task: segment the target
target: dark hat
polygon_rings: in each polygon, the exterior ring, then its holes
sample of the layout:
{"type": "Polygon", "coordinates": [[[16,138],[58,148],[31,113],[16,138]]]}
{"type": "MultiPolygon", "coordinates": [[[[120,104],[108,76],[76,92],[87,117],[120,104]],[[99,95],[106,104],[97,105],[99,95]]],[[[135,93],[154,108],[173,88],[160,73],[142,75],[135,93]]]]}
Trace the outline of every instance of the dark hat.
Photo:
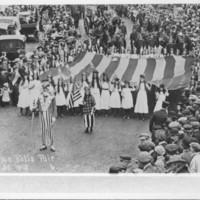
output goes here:
{"type": "Polygon", "coordinates": [[[163,101],[162,106],[163,107],[165,107],[169,106],[170,103],[167,101],[163,101]]]}
{"type": "Polygon", "coordinates": [[[132,159],[131,156],[127,155],[122,155],[121,154],[120,159],[125,160],[131,161],[130,160],[132,159]]]}
{"type": "Polygon", "coordinates": [[[191,122],[197,122],[199,120],[195,117],[190,117],[189,120],[191,122]]]}
{"type": "Polygon", "coordinates": [[[190,115],[190,110],[187,109],[182,111],[182,115],[185,116],[190,115]]]}
{"type": "Polygon", "coordinates": [[[117,174],[122,170],[120,168],[115,166],[111,166],[109,170],[109,173],[113,174],[117,174]]]}
{"type": "Polygon", "coordinates": [[[169,111],[168,116],[171,117],[176,117],[176,112],[174,111],[169,111]]]}
{"type": "Polygon", "coordinates": [[[152,158],[150,154],[150,153],[143,151],[145,152],[140,152],[137,159],[140,163],[149,163],[150,162],[152,158]]]}
{"type": "Polygon", "coordinates": [[[175,144],[167,144],[165,148],[166,152],[171,155],[177,154],[176,153],[178,150],[178,146],[175,144]]]}
{"type": "Polygon", "coordinates": [[[185,148],[189,148],[190,146],[191,141],[189,137],[184,137],[182,141],[182,146],[185,148]]]}
{"type": "Polygon", "coordinates": [[[170,136],[177,136],[179,132],[179,129],[177,128],[171,128],[169,131],[170,136]]]}
{"type": "Polygon", "coordinates": [[[37,47],[37,50],[41,49],[40,48],[44,49],[43,48],[41,45],[37,47]]]}

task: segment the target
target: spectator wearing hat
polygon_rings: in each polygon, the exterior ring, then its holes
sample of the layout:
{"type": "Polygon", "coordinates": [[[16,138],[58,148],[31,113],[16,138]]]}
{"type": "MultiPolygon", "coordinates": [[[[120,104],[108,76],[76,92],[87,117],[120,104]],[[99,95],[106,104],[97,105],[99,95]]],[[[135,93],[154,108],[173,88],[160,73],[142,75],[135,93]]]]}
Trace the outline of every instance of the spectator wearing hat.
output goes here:
{"type": "Polygon", "coordinates": [[[168,162],[169,162],[175,159],[180,159],[181,157],[178,153],[178,145],[174,144],[167,144],[165,148],[166,152],[165,160],[168,162]]]}
{"type": "Polygon", "coordinates": [[[154,112],[150,120],[149,127],[150,132],[151,132],[153,131],[153,127],[156,125],[160,125],[160,126],[164,127],[165,122],[166,124],[168,114],[167,113],[167,109],[169,105],[169,102],[164,101],[162,105],[162,109],[158,111],[154,112]]]}
{"type": "Polygon", "coordinates": [[[129,155],[121,155],[120,158],[120,163],[116,166],[122,170],[119,172],[126,173],[132,173],[133,171],[133,165],[131,160],[132,160],[131,156],[129,155]]]}
{"type": "Polygon", "coordinates": [[[157,173],[157,171],[155,167],[151,165],[151,161],[152,157],[151,157],[150,153],[149,153],[145,151],[144,152],[140,152],[137,159],[138,163],[138,165],[139,169],[143,170],[143,173],[157,173]]]}
{"type": "Polygon", "coordinates": [[[184,128],[185,136],[189,137],[190,139],[192,137],[193,129],[192,125],[190,124],[186,124],[182,127],[184,128]]]}
{"type": "Polygon", "coordinates": [[[164,156],[166,152],[163,146],[159,145],[155,147],[156,158],[157,158],[154,164],[154,165],[157,169],[159,173],[164,173],[166,172],[165,165],[165,158],[164,156]]]}
{"type": "Polygon", "coordinates": [[[186,161],[186,162],[189,167],[192,158],[193,156],[192,152],[190,150],[190,145],[191,141],[190,138],[186,137],[184,137],[182,141],[183,152],[181,154],[181,158],[186,161]]]}
{"type": "Polygon", "coordinates": [[[192,137],[196,138],[199,142],[200,144],[200,132],[199,127],[200,129],[200,123],[197,121],[193,121],[189,123],[192,125],[193,130],[192,137]]]}
{"type": "Polygon", "coordinates": [[[138,114],[138,120],[142,119],[144,122],[145,118],[145,114],[147,114],[149,112],[148,103],[147,91],[150,91],[151,89],[150,85],[146,82],[145,77],[144,75],[140,75],[140,80],[138,85],[136,89],[138,93],[137,92],[137,96],[135,108],[134,112],[138,114]]]}
{"type": "Polygon", "coordinates": [[[151,136],[150,135],[149,133],[141,133],[139,136],[141,146],[142,145],[146,143],[146,142],[150,141],[151,136]]]}
{"type": "Polygon", "coordinates": [[[192,173],[200,173],[200,144],[198,143],[193,142],[191,143],[190,144],[190,150],[193,154],[192,160],[191,160],[189,168],[189,172],[192,173]]]}
{"type": "Polygon", "coordinates": [[[83,110],[85,126],[86,129],[85,129],[84,133],[91,133],[93,132],[93,128],[95,123],[95,117],[94,113],[95,105],[96,103],[94,98],[91,94],[90,88],[89,87],[85,87],[85,93],[83,101],[83,110]]]}

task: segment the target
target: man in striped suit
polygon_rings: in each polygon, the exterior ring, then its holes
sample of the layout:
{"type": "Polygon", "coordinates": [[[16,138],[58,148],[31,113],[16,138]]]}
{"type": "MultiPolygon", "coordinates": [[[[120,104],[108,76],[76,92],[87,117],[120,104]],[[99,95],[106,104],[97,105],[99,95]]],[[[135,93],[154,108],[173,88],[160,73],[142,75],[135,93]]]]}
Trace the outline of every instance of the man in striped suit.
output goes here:
{"type": "Polygon", "coordinates": [[[56,110],[56,103],[54,93],[54,91],[49,84],[50,83],[44,83],[43,86],[43,90],[39,98],[38,103],[39,114],[41,122],[42,132],[42,146],[40,149],[41,151],[47,149],[47,144],[49,139],[50,143],[50,150],[55,153],[55,149],[53,145],[54,141],[54,137],[53,134],[52,129],[56,120],[57,111],[56,110]]]}

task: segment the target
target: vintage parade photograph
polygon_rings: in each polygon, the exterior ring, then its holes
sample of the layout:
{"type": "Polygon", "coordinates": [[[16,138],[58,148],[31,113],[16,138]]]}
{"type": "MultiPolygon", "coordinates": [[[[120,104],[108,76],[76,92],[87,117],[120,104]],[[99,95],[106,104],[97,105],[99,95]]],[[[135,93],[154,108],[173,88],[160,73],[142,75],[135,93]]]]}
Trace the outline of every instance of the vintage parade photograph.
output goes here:
{"type": "Polygon", "coordinates": [[[200,4],[143,4],[64,4],[57,4],[54,0],[53,4],[16,4],[0,5],[0,173],[94,173],[117,174],[125,173],[134,174],[189,174],[200,173],[200,4]]]}

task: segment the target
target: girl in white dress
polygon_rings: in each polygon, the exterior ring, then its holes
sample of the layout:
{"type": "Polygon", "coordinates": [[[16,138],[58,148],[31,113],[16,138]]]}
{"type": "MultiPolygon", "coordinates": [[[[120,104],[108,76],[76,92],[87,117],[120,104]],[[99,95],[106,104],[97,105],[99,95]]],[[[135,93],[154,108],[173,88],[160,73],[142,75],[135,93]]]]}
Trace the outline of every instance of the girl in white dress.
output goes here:
{"type": "Polygon", "coordinates": [[[145,114],[149,114],[147,113],[149,112],[148,105],[147,90],[150,90],[151,89],[148,83],[146,83],[144,75],[140,75],[140,81],[138,86],[137,87],[138,92],[137,95],[136,103],[134,112],[137,113],[138,113],[138,120],[143,119],[141,120],[145,120],[145,114]]]}
{"type": "Polygon", "coordinates": [[[59,115],[62,119],[63,118],[63,114],[64,106],[66,103],[65,94],[63,81],[62,79],[58,79],[58,83],[56,87],[56,102],[58,117],[59,115]]]}
{"type": "Polygon", "coordinates": [[[169,95],[167,88],[166,90],[164,84],[161,84],[158,89],[156,93],[156,97],[157,101],[154,109],[154,113],[156,111],[158,111],[162,109],[162,104],[166,99],[167,95],[168,97],[169,95]]]}
{"type": "Polygon", "coordinates": [[[104,111],[105,117],[109,116],[108,115],[108,113],[107,113],[109,109],[110,94],[109,87],[110,87],[109,82],[108,76],[104,73],[103,74],[103,79],[101,83],[102,93],[101,91],[100,104],[100,109],[104,111]]]}
{"type": "Polygon", "coordinates": [[[18,105],[17,105],[20,109],[20,115],[18,116],[22,116],[23,114],[23,110],[25,107],[26,111],[26,115],[28,115],[28,111],[30,102],[29,91],[29,85],[28,74],[24,74],[24,76],[23,76],[21,81],[19,85],[19,94],[18,105]]]}
{"type": "Polygon", "coordinates": [[[2,98],[3,107],[5,107],[9,106],[10,99],[10,95],[11,91],[8,83],[7,82],[3,84],[3,87],[1,92],[2,98]]]}
{"type": "Polygon", "coordinates": [[[39,74],[35,73],[32,75],[32,79],[29,84],[29,89],[30,101],[29,108],[31,112],[34,107],[34,103],[35,105],[38,101],[39,96],[42,88],[41,85],[41,81],[40,83],[38,75],[39,74]]]}
{"type": "Polygon", "coordinates": [[[98,75],[98,71],[93,71],[93,73],[91,85],[91,93],[94,98],[96,103],[95,106],[95,115],[97,116],[100,109],[100,89],[101,89],[98,75]]]}
{"type": "Polygon", "coordinates": [[[115,78],[114,82],[111,82],[111,89],[110,87],[111,94],[110,101],[109,105],[111,109],[112,107],[112,110],[113,116],[117,116],[118,115],[118,111],[120,107],[121,109],[121,100],[120,95],[121,89],[120,82],[118,78],[115,78]]]}
{"type": "Polygon", "coordinates": [[[122,90],[122,108],[124,109],[125,113],[124,119],[130,119],[130,109],[133,108],[133,102],[132,91],[136,90],[135,89],[130,87],[130,85],[128,81],[125,81],[125,86],[122,90]]]}

